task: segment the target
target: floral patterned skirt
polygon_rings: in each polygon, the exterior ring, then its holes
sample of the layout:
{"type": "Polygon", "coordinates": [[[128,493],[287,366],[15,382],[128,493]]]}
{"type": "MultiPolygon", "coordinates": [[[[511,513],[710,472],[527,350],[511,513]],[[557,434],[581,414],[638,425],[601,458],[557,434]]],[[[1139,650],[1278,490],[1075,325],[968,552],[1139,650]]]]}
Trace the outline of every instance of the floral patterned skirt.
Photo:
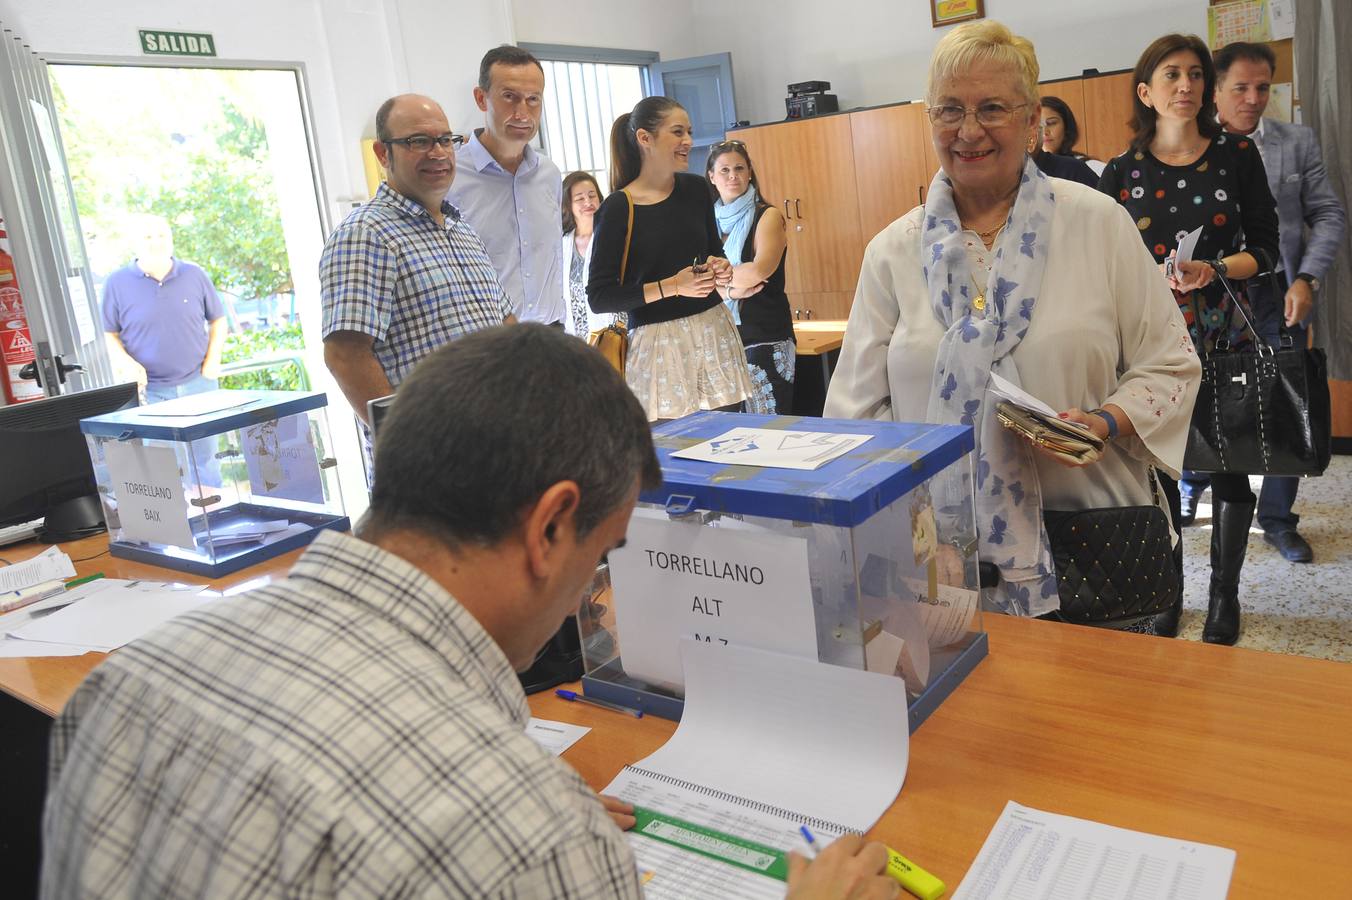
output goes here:
{"type": "Polygon", "coordinates": [[[626,365],[626,381],[638,398],[650,421],[677,418],[701,410],[715,409],[741,402],[752,396],[753,390],[742,342],[731,316],[722,303],[694,316],[642,326],[633,330],[626,365]]]}

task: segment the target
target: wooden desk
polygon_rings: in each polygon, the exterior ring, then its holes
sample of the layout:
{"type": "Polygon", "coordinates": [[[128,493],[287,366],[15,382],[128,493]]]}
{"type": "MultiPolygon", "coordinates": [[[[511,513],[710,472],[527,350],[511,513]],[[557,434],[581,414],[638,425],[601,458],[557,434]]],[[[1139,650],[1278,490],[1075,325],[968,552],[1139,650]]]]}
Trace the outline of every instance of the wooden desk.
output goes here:
{"type": "MultiPolygon", "coordinates": [[[[990,655],[912,737],[908,775],[901,796],[871,832],[957,888],[1007,800],[1136,830],[1219,845],[1238,851],[1230,900],[1265,897],[1346,898],[1352,870],[1352,665],[989,615],[990,655]]],[[[529,700],[534,715],[591,726],[596,729],[563,755],[595,789],[604,787],[623,766],[658,748],[674,730],[674,723],[646,716],[642,721],[537,694],[529,700]]]]}
{"type": "MultiPolygon", "coordinates": [[[[107,656],[102,653],[89,653],[81,656],[0,659],[0,690],[51,716],[56,715],[87,674],[107,656]]],[[[109,578],[118,578],[201,583],[201,578],[187,573],[114,557],[108,552],[107,533],[60,545],[60,549],[74,560],[78,577],[101,572],[109,578]]],[[[232,593],[259,587],[285,574],[303,551],[299,549],[228,576],[205,582],[213,590],[232,593]]],[[[31,542],[0,548],[0,559],[19,562],[41,553],[48,545],[31,542]]]]}
{"type": "Polygon", "coordinates": [[[847,320],[801,320],[793,322],[797,346],[797,354],[803,356],[814,356],[823,355],[838,349],[842,346],[847,320]]]}
{"type": "MultiPolygon", "coordinates": [[[[991,654],[912,737],[907,785],[873,832],[956,888],[1007,800],[1127,828],[1229,847],[1239,854],[1229,897],[1346,897],[1352,865],[1352,664],[987,615],[991,654]]],[[[642,721],[562,700],[548,693],[529,698],[533,714],[596,729],[563,755],[595,789],[604,787],[623,766],[651,753],[674,732],[675,723],[647,716],[642,721]]],[[[86,657],[0,661],[0,689],[49,715],[57,712],[101,654],[86,657]]],[[[165,570],[101,556],[76,565],[82,573],[166,578],[165,570]]],[[[295,553],[212,585],[225,590],[275,576],[291,565],[295,553]]],[[[75,559],[100,552],[102,537],[64,547],[75,559]]],[[[5,547],[4,559],[24,558],[5,547]]]]}
{"type": "Polygon", "coordinates": [[[820,416],[832,375],[843,342],[846,320],[801,320],[794,323],[798,362],[796,367],[793,412],[799,415],[820,416]],[[819,376],[812,372],[810,366],[813,360],[808,358],[819,360],[819,376]]]}

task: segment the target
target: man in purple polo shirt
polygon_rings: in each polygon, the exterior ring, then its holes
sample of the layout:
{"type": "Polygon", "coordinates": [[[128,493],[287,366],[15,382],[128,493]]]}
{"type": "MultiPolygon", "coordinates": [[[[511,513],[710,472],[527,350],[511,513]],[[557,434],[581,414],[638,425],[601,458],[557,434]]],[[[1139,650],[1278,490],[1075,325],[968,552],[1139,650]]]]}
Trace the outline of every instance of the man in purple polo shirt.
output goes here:
{"type": "Polygon", "coordinates": [[[151,403],[216,389],[226,325],[222,304],[208,275],[199,267],[173,257],[172,233],[165,219],[148,215],[137,217],[139,249],[135,262],[111,274],[104,284],[102,317],[114,370],[126,370],[144,390],[146,402],[151,403]]]}

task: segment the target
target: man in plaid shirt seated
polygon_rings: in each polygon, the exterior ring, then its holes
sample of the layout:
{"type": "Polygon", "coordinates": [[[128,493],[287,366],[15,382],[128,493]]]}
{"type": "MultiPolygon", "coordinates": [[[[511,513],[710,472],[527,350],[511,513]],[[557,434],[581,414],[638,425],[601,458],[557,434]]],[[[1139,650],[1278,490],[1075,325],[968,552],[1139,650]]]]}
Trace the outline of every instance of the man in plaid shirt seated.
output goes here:
{"type": "MultiPolygon", "coordinates": [[[[546,325],[526,324],[480,331],[431,354],[405,382],[378,438],[373,502],[355,537],[323,531],[283,581],[185,613],[109,657],[81,686],[53,727],[49,797],[44,820],[43,898],[254,897],[359,898],[637,898],[643,895],[635,861],[620,828],[632,826],[631,807],[596,795],[573,769],[525,736],[529,708],[516,676],[577,607],[601,557],[622,544],[639,489],[659,487],[661,476],[645,414],[619,375],[594,350],[546,325]],[[500,414],[506,396],[512,397],[513,415],[500,414]]],[[[898,886],[881,875],[886,849],[847,835],[809,865],[795,859],[790,897],[896,897],[898,886]]]]}

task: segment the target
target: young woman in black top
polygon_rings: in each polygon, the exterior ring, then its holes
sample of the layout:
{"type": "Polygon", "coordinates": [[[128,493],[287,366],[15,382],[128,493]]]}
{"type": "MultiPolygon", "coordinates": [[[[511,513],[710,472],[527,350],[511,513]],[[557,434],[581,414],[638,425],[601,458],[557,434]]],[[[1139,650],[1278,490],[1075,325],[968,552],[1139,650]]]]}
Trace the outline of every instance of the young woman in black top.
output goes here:
{"type": "Polygon", "coordinates": [[[647,97],[615,122],[611,131],[612,191],[597,213],[587,293],[591,309],[598,313],[628,313],[631,338],[625,376],[652,421],[676,418],[703,409],[739,410],[752,391],[741,339],[717,289],[732,282],[732,268],[725,258],[705,180],[685,171],[692,143],[689,117],[678,103],[662,96],[647,97]],[[625,243],[632,208],[632,233],[625,243]]]}
{"type": "MultiPolygon", "coordinates": [[[[1169,282],[1198,350],[1209,350],[1221,341],[1241,347],[1253,339],[1216,275],[1220,273],[1237,282],[1269,270],[1278,253],[1278,218],[1258,150],[1248,138],[1223,133],[1217,122],[1214,101],[1215,75],[1209,50],[1197,36],[1173,34],[1156,39],[1143,54],[1135,67],[1134,136],[1130,150],[1109,162],[1098,186],[1125,206],[1162,270],[1181,239],[1199,226],[1203,229],[1190,262],[1179,263],[1169,282]]],[[[1209,607],[1203,634],[1205,642],[1234,644],[1239,636],[1240,616],[1237,590],[1255,504],[1246,474],[1212,474],[1213,518],[1209,607]]],[[[1177,482],[1163,478],[1176,523],[1180,517],[1177,482]]]]}
{"type": "Polygon", "coordinates": [[[776,206],[767,203],[760,192],[755,172],[744,142],[732,140],[713,145],[706,162],[706,174],[716,191],[715,216],[728,260],[733,266],[733,281],[720,291],[739,328],[755,392],[748,405],[748,412],[766,414],[791,413],[796,346],[789,301],[785,293],[786,221],[776,206]]]}

